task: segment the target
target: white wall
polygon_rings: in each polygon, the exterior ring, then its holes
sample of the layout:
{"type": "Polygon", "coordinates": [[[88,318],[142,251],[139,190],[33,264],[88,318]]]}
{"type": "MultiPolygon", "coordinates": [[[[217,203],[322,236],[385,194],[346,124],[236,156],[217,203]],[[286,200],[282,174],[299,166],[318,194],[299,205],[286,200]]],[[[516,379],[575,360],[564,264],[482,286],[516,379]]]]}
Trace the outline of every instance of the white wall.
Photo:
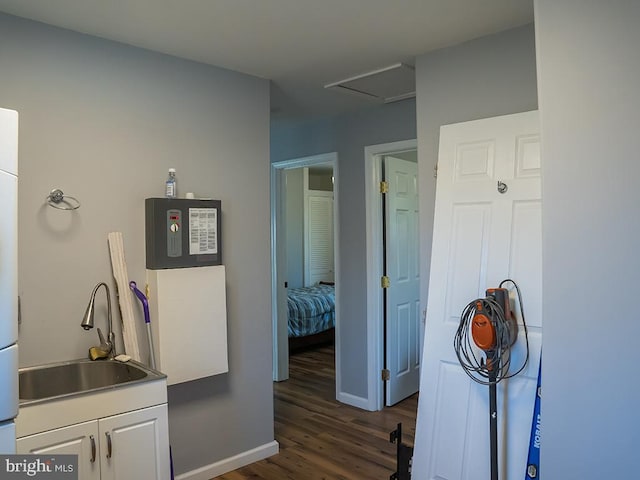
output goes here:
{"type": "MultiPolygon", "coordinates": [[[[130,279],[145,282],[143,205],[145,197],[162,196],[167,167],[176,167],[180,192],[190,191],[222,200],[222,239],[227,278],[229,373],[169,388],[170,437],[177,474],[189,471],[273,441],[273,416],[271,366],[270,286],[269,218],[269,84],[265,80],[170,57],[0,14],[0,105],[20,111],[19,172],[19,289],[22,300],[22,325],[20,329],[20,364],[27,365],[84,357],[97,338],[95,331],[85,333],[79,324],[93,287],[99,280],[113,284],[106,235],[113,230],[123,232],[130,279]],[[45,197],[54,186],[78,198],[83,205],[75,212],[63,212],[44,205],[45,197]]],[[[102,326],[106,319],[100,314],[95,322],[102,326]]],[[[190,329],[189,318],[184,318],[184,328],[190,329]]]]}
{"type": "Polygon", "coordinates": [[[535,0],[535,12],[542,136],[543,182],[543,379],[541,468],[545,479],[638,479],[637,447],[640,442],[640,390],[638,372],[640,326],[636,302],[639,295],[640,245],[638,125],[640,72],[640,2],[633,0],[535,0]]]}

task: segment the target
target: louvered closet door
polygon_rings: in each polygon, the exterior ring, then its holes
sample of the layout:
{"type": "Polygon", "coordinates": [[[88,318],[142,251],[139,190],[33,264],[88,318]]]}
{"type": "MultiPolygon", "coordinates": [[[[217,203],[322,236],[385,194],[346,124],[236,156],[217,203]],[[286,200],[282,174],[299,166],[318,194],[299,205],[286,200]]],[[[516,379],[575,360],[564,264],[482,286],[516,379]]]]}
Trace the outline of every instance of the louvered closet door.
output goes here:
{"type": "MultiPolygon", "coordinates": [[[[463,308],[475,298],[484,297],[486,288],[495,287],[505,278],[515,279],[522,291],[531,351],[529,366],[520,374],[498,384],[499,479],[524,479],[541,340],[541,200],[539,119],[536,111],[445,126],[441,127],[432,258],[413,469],[413,477],[423,480],[476,480],[490,478],[488,387],[470,381],[459,364],[452,344],[463,308]],[[509,189],[500,194],[498,190],[498,181],[504,182],[509,189]]],[[[518,342],[513,351],[513,366],[520,366],[524,356],[524,334],[520,325],[518,342]]],[[[516,307],[518,323],[523,319],[516,307]]]]}
{"type": "Polygon", "coordinates": [[[306,195],[305,204],[305,286],[315,285],[318,281],[334,281],[333,210],[333,192],[309,191],[306,195]]]}

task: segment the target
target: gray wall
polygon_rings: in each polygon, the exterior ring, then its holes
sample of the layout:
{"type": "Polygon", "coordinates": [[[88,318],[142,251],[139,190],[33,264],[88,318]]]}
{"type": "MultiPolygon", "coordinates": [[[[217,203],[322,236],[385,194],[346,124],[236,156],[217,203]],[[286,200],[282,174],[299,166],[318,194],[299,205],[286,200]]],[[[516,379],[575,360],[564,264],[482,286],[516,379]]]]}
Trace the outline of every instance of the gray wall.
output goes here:
{"type": "Polygon", "coordinates": [[[194,469],[273,441],[273,420],[271,358],[270,282],[269,225],[269,84],[265,80],[145,51],[0,14],[0,105],[20,111],[19,206],[19,289],[22,300],[22,325],[20,331],[20,364],[27,365],[84,357],[98,336],[85,332],[78,326],[93,286],[101,280],[113,284],[106,234],[112,231],[123,231],[129,277],[143,284],[145,276],[143,198],[163,195],[163,183],[169,166],[177,169],[179,192],[191,191],[222,200],[224,260],[227,267],[227,289],[230,373],[169,388],[170,437],[177,474],[194,469]],[[44,205],[45,196],[56,186],[81,200],[83,206],[75,212],[58,211],[44,205]]]}
{"type": "Polygon", "coordinates": [[[638,383],[638,343],[640,328],[637,311],[640,233],[640,201],[637,129],[640,106],[640,56],[637,49],[640,44],[640,3],[634,0],[602,2],[595,0],[535,0],[542,135],[543,185],[543,408],[542,468],[546,479],[629,479],[638,477],[637,446],[640,442],[639,418],[640,390],[638,383]]]}
{"type": "Polygon", "coordinates": [[[365,146],[416,138],[415,117],[415,103],[413,99],[368,109],[335,117],[303,122],[281,121],[271,123],[271,162],[278,161],[336,151],[338,155],[338,181],[339,202],[337,214],[339,225],[339,246],[340,278],[337,287],[341,305],[341,376],[342,392],[363,398],[367,398],[367,341],[366,262],[364,246],[366,242],[364,151],[365,146]]]}

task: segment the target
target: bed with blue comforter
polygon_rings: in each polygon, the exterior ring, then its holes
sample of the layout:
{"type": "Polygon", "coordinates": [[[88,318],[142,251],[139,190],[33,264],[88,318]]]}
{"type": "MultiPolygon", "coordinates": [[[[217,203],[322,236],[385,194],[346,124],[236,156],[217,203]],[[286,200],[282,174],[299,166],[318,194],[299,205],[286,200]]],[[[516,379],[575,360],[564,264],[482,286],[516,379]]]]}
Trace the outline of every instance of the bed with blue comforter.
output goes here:
{"type": "Polygon", "coordinates": [[[331,330],[335,327],[335,289],[334,285],[324,284],[320,284],[310,287],[292,288],[288,289],[288,332],[289,338],[307,337],[331,330]]]}

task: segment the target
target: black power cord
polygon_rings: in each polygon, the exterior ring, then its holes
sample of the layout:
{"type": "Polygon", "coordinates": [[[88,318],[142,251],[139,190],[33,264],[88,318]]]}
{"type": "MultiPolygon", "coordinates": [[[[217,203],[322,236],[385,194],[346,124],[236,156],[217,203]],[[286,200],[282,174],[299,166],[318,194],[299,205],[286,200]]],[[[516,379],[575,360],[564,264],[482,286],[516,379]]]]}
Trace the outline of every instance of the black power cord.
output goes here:
{"type": "Polygon", "coordinates": [[[517,375],[524,370],[528,362],[529,354],[528,332],[525,317],[521,292],[517,284],[512,279],[504,279],[498,287],[502,288],[505,283],[510,283],[514,286],[518,296],[526,347],[526,355],[522,364],[514,373],[509,373],[511,362],[511,349],[514,343],[517,333],[514,329],[515,322],[509,322],[505,317],[504,308],[491,295],[485,298],[472,300],[463,310],[458,328],[454,338],[454,348],[458,359],[465,373],[474,381],[483,385],[492,385],[517,375]],[[485,351],[481,350],[475,345],[471,333],[471,326],[473,318],[479,311],[491,321],[495,332],[495,346],[485,351]]]}

